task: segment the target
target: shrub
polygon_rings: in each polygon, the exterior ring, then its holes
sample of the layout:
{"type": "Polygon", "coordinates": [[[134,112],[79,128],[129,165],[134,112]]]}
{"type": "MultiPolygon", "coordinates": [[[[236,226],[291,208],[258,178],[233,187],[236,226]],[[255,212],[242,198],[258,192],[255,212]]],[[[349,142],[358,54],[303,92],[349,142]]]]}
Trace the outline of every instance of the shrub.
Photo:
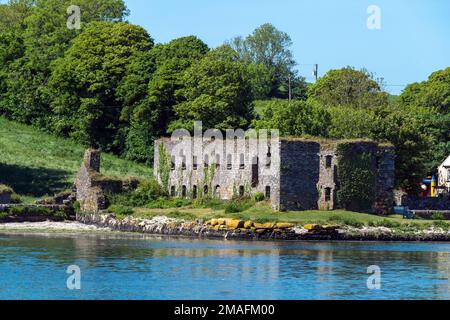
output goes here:
{"type": "Polygon", "coordinates": [[[445,229],[450,229],[450,224],[449,222],[441,221],[434,221],[433,224],[434,227],[445,229]]]}
{"type": "Polygon", "coordinates": [[[73,208],[76,214],[82,213],[81,212],[81,204],[77,201],[76,200],[73,204],[73,208]]]}
{"type": "Polygon", "coordinates": [[[225,208],[225,213],[237,213],[242,212],[249,209],[253,204],[249,201],[241,200],[233,200],[226,203],[225,208]]]}
{"type": "Polygon", "coordinates": [[[256,202],[261,202],[265,200],[265,196],[264,193],[260,192],[257,192],[256,194],[255,192],[254,199],[256,202]]]}
{"type": "Polygon", "coordinates": [[[371,221],[369,222],[369,226],[378,227],[395,228],[399,228],[401,225],[401,223],[397,221],[387,220],[388,219],[384,219],[380,221],[371,221]]]}
{"type": "Polygon", "coordinates": [[[152,202],[167,196],[163,189],[155,179],[150,179],[141,182],[136,190],[132,192],[123,193],[119,194],[111,194],[107,195],[107,203],[110,205],[119,205],[131,207],[146,206],[152,202]]]}
{"type": "Polygon", "coordinates": [[[166,193],[160,185],[155,179],[150,179],[148,180],[142,181],[137,189],[133,194],[133,198],[137,201],[148,202],[166,196],[166,193]]]}
{"type": "Polygon", "coordinates": [[[6,185],[2,184],[0,184],[0,192],[7,192],[12,193],[14,192],[12,188],[6,185]]]}
{"type": "Polygon", "coordinates": [[[11,203],[15,204],[19,204],[22,203],[21,197],[18,194],[14,193],[11,196],[11,203]]]}
{"type": "Polygon", "coordinates": [[[432,220],[445,220],[445,215],[441,212],[435,212],[437,213],[433,213],[431,217],[432,220]]]}
{"type": "Polygon", "coordinates": [[[188,199],[182,199],[176,198],[172,199],[160,198],[147,204],[145,207],[151,209],[162,209],[175,208],[179,208],[184,207],[189,205],[193,202],[192,201],[188,199]]]}

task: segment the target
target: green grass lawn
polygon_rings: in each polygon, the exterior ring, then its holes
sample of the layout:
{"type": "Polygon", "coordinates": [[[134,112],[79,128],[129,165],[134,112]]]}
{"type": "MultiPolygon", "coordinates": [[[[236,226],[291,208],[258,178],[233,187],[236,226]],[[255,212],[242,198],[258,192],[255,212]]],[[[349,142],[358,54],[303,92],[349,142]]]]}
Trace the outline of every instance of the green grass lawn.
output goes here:
{"type": "MultiPolygon", "coordinates": [[[[32,127],[12,122],[0,117],[0,182],[11,187],[28,202],[71,188],[81,163],[85,148],[69,140],[56,137],[42,132],[32,127]]],[[[108,176],[115,176],[120,177],[133,176],[141,178],[149,178],[152,174],[152,169],[146,166],[123,160],[108,154],[102,154],[101,172],[108,176]]]]}

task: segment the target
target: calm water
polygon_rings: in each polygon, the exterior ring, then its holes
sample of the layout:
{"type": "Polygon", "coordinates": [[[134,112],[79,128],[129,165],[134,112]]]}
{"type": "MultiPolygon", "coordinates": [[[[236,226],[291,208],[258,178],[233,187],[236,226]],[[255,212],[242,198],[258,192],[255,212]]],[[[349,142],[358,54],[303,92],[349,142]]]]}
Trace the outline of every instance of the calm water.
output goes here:
{"type": "Polygon", "coordinates": [[[22,236],[0,235],[0,299],[381,299],[450,299],[450,243],[269,243],[208,241],[120,235],[32,235],[22,236]],[[66,285],[67,277],[66,270],[69,265],[78,265],[81,269],[81,290],[69,291],[66,285]],[[371,265],[378,265],[381,269],[381,290],[368,290],[366,283],[368,277],[366,268],[371,265]]]}

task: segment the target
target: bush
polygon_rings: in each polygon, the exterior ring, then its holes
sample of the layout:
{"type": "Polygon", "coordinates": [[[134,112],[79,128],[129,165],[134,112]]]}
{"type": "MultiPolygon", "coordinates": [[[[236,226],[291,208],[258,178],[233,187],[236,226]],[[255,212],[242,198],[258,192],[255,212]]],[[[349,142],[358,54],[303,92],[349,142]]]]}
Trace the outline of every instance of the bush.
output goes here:
{"type": "Polygon", "coordinates": [[[163,189],[155,179],[150,179],[141,182],[136,190],[132,192],[117,194],[111,194],[107,195],[107,201],[109,205],[120,205],[124,206],[133,207],[146,206],[152,202],[162,198],[166,196],[166,193],[163,189]]]}
{"type": "Polygon", "coordinates": [[[265,196],[264,193],[260,192],[257,192],[256,194],[255,192],[254,199],[256,202],[261,202],[265,200],[265,196]]]}
{"type": "Polygon", "coordinates": [[[6,185],[2,184],[0,184],[0,192],[7,192],[12,193],[14,192],[12,188],[6,185]]]}
{"type": "Polygon", "coordinates": [[[54,211],[44,207],[31,207],[13,206],[15,207],[10,207],[8,210],[8,214],[14,216],[42,216],[59,218],[64,219],[67,217],[66,213],[62,210],[54,211]]]}
{"type": "Polygon", "coordinates": [[[431,217],[432,220],[445,220],[445,215],[441,212],[435,212],[437,213],[433,213],[431,217]]]}
{"type": "Polygon", "coordinates": [[[22,203],[21,197],[18,194],[14,193],[11,196],[11,203],[14,204],[18,204],[22,203]]]}
{"type": "Polygon", "coordinates": [[[242,212],[249,209],[249,208],[254,204],[249,201],[241,200],[233,200],[226,203],[225,208],[225,213],[237,213],[242,212]]]}
{"type": "Polygon", "coordinates": [[[120,205],[113,205],[108,208],[108,211],[114,213],[118,215],[130,215],[134,213],[133,209],[129,207],[120,205]]]}
{"type": "Polygon", "coordinates": [[[154,179],[152,179],[148,180],[142,181],[137,189],[133,194],[133,199],[134,197],[135,201],[148,202],[166,196],[166,193],[158,182],[154,179]]]}
{"type": "Polygon", "coordinates": [[[149,203],[149,204],[145,205],[146,208],[153,209],[162,209],[175,208],[179,208],[187,206],[193,203],[192,202],[192,201],[188,199],[182,199],[176,198],[172,199],[160,198],[156,200],[149,203]]]}
{"type": "Polygon", "coordinates": [[[441,221],[434,221],[433,224],[434,227],[439,228],[446,229],[450,229],[450,224],[449,222],[441,221]]]}
{"type": "Polygon", "coordinates": [[[77,201],[76,200],[73,204],[73,208],[76,214],[82,213],[81,212],[81,204],[77,201]]]}
{"type": "Polygon", "coordinates": [[[378,227],[395,228],[399,228],[401,225],[401,223],[397,221],[387,220],[388,219],[384,219],[380,221],[371,221],[369,222],[369,226],[378,227]]]}

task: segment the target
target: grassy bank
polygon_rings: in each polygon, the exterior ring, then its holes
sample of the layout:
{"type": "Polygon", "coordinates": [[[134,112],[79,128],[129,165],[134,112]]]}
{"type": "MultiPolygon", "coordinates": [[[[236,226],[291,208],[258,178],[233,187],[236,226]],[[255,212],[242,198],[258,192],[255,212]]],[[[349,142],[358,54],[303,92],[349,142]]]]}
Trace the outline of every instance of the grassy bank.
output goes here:
{"type": "Polygon", "coordinates": [[[263,222],[286,222],[300,225],[311,224],[317,224],[324,225],[329,224],[351,226],[360,228],[365,226],[399,228],[409,228],[417,230],[428,228],[432,226],[437,226],[450,229],[450,222],[436,220],[407,220],[398,215],[392,215],[384,217],[365,213],[351,212],[342,210],[328,211],[299,211],[277,212],[271,209],[269,205],[264,202],[252,204],[246,209],[240,212],[226,212],[225,203],[222,207],[214,201],[212,206],[208,206],[208,203],[200,206],[194,204],[182,206],[176,208],[172,207],[154,208],[150,205],[145,208],[135,208],[116,206],[114,211],[119,218],[124,218],[131,215],[135,217],[151,219],[156,216],[164,216],[189,220],[195,220],[199,219],[208,220],[214,218],[235,218],[246,221],[263,222]]]}
{"type": "MultiPolygon", "coordinates": [[[[12,122],[0,117],[0,182],[13,188],[15,192],[22,196],[27,202],[63,191],[71,187],[82,160],[85,148],[69,140],[56,137],[42,132],[32,127],[12,122]]],[[[122,177],[127,176],[132,176],[144,178],[152,175],[152,169],[105,153],[102,157],[101,170],[105,175],[122,177]]]]}

